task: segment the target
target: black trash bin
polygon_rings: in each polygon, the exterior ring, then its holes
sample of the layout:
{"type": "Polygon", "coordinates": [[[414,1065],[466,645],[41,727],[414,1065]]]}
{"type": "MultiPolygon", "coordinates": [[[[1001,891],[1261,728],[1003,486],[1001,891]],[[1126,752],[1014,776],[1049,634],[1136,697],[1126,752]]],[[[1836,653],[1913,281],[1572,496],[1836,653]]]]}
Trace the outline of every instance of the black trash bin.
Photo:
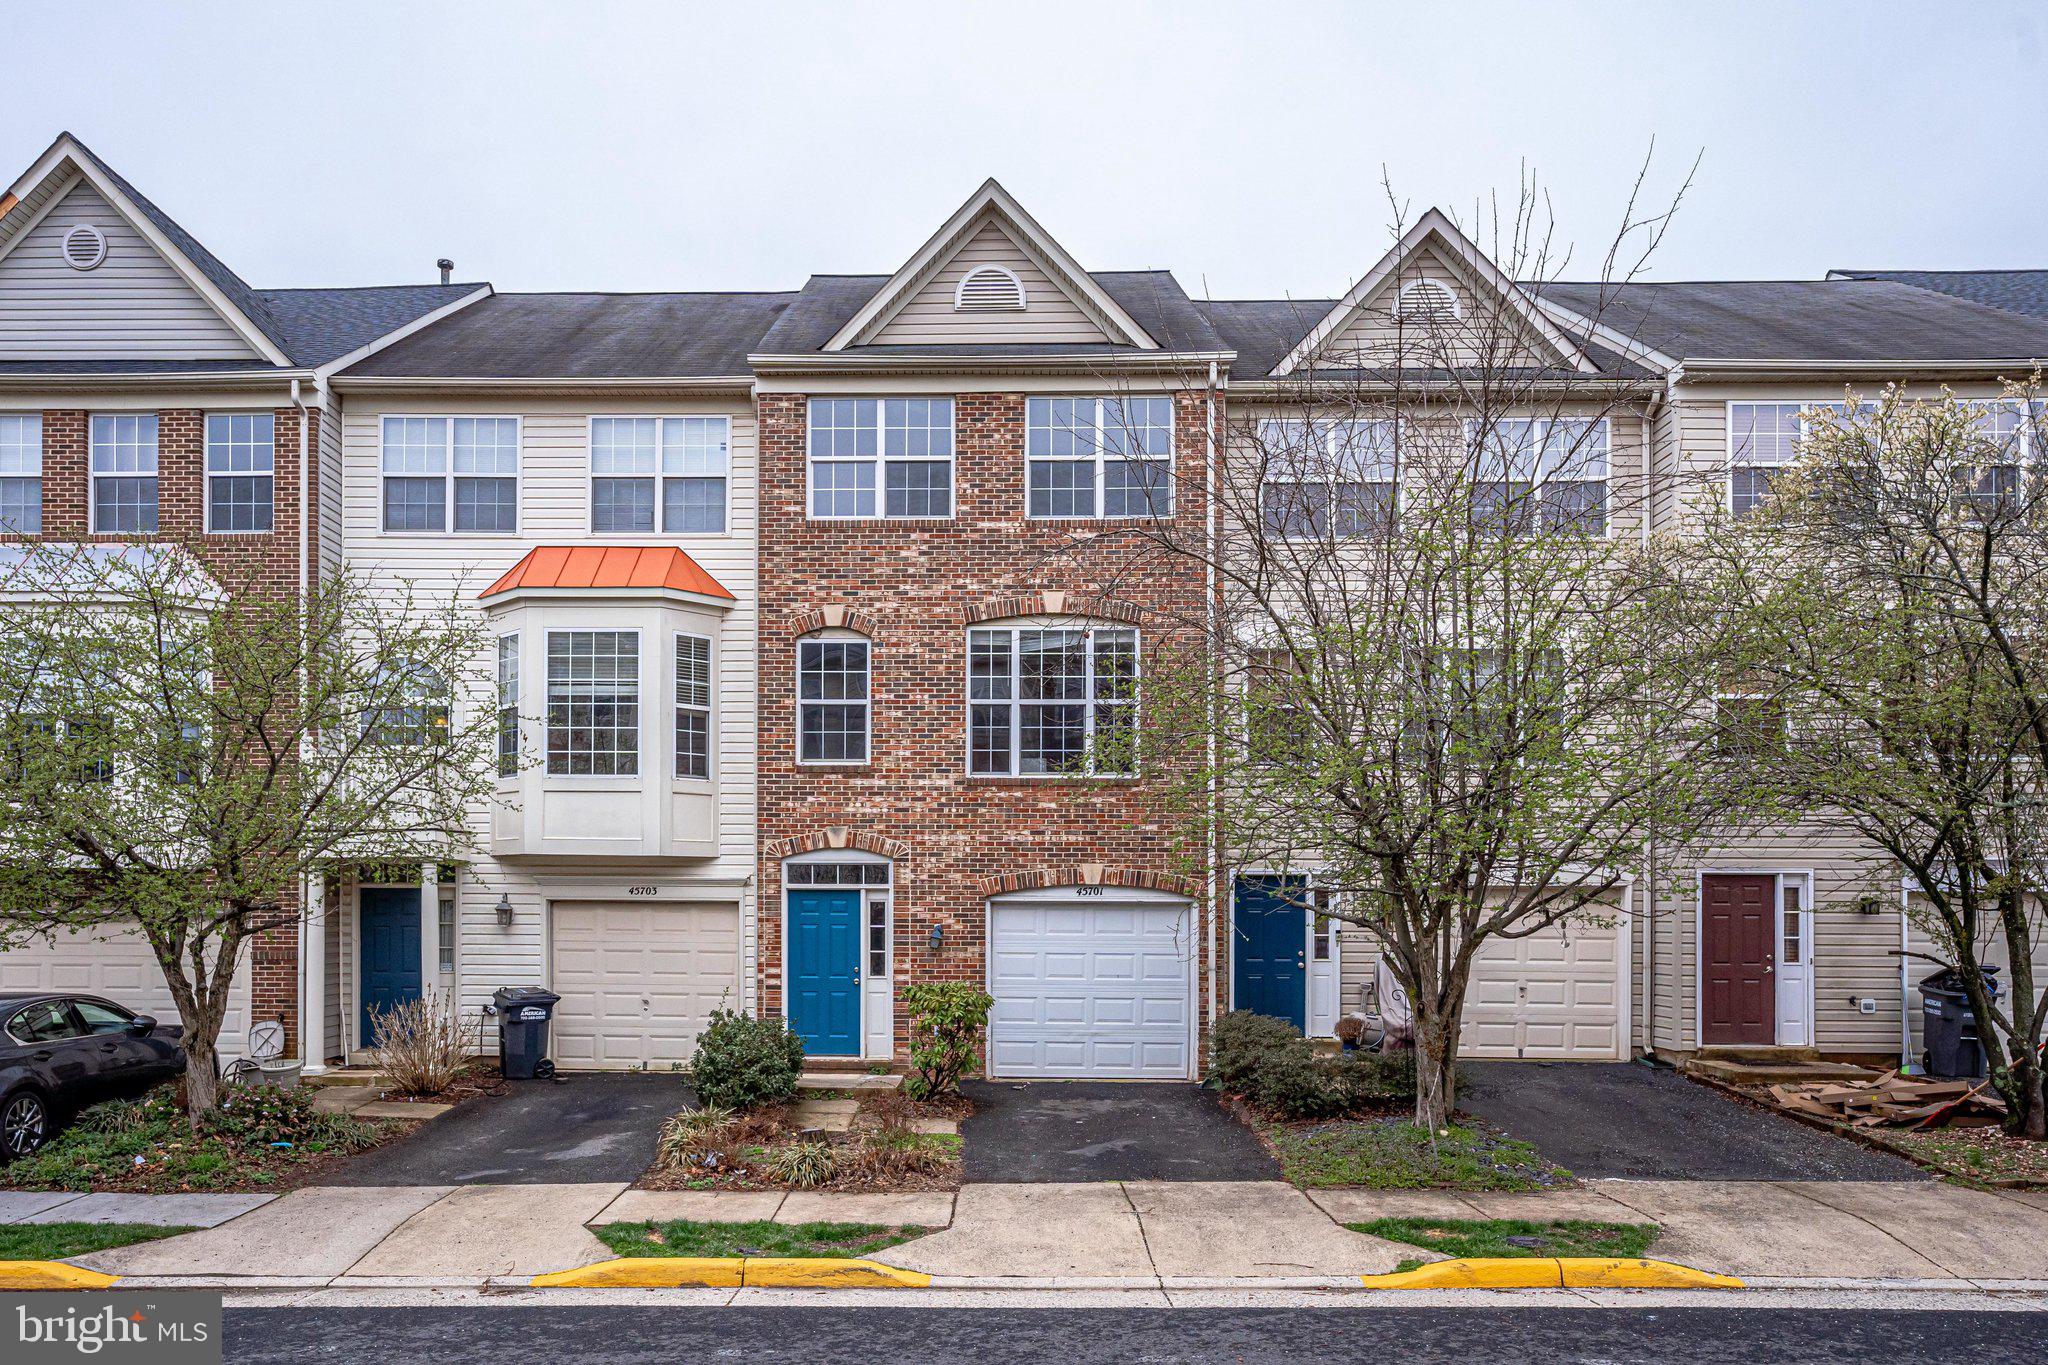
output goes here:
{"type": "MultiPolygon", "coordinates": [[[[1980,1042],[1977,1022],[1958,969],[1944,968],[1923,979],[1918,985],[1923,997],[1924,1065],[1929,1075],[1946,1078],[1978,1079],[1987,1075],[1988,1057],[1980,1042]]],[[[1994,1001],[2001,993],[1996,977],[1997,967],[1982,968],[1994,1001]]]]}
{"type": "Polygon", "coordinates": [[[553,1063],[547,1060],[549,1025],[554,1005],[559,1002],[559,995],[537,987],[500,988],[493,993],[493,1004],[498,1021],[502,1075],[508,1079],[532,1079],[553,1075],[553,1063]]]}

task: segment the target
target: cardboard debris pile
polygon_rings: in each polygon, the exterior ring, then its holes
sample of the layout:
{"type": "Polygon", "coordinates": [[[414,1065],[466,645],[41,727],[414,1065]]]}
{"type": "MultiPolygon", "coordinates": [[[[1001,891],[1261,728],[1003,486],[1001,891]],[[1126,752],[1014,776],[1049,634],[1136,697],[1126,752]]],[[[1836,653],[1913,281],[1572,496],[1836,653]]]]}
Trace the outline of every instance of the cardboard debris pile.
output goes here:
{"type": "Polygon", "coordinates": [[[2002,1121],[2006,1105],[1986,1081],[1952,1080],[1907,1076],[1895,1070],[1873,1080],[1799,1084],[1778,1084],[1767,1087],[1775,1100],[1786,1109],[1861,1127],[1986,1127],[2002,1121]]]}

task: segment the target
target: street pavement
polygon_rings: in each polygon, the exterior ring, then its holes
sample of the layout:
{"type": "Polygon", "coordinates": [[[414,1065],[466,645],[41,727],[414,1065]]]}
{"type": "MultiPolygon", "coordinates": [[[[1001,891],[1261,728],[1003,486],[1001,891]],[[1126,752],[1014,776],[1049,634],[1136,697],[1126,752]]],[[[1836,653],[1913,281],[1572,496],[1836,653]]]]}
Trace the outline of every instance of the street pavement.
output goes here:
{"type": "Polygon", "coordinates": [[[1400,1360],[1405,1365],[1462,1365],[1498,1361],[1614,1362],[1623,1365],[1675,1362],[1847,1362],[1956,1360],[1985,1365],[2041,1361],[2042,1316],[2012,1312],[1630,1307],[1216,1309],[739,1307],[708,1309],[669,1306],[519,1307],[230,1309],[225,1317],[226,1360],[254,1365],[320,1360],[338,1365],[383,1365],[396,1361],[474,1362],[545,1361],[550,1365],[668,1365],[675,1361],[739,1358],[752,1362],[971,1362],[1059,1360],[1064,1365],[1172,1361],[1400,1360]]]}

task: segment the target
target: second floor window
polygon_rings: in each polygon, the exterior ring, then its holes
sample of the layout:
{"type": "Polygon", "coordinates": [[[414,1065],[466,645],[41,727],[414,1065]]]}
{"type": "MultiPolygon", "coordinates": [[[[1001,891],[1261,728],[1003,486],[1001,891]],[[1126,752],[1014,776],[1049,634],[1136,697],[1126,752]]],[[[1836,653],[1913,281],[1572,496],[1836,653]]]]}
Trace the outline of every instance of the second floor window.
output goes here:
{"type": "Polygon", "coordinates": [[[272,529],[274,506],[274,416],[269,413],[208,414],[205,429],[205,456],[207,476],[207,530],[214,532],[267,532],[272,529]]]}
{"type": "Polygon", "coordinates": [[[1032,518],[1105,518],[1172,515],[1172,399],[1164,397],[1028,398],[1026,418],[1027,513],[1032,518]]]}
{"type": "Polygon", "coordinates": [[[1396,424],[1388,420],[1315,423],[1270,420],[1259,425],[1259,443],[1265,460],[1260,509],[1267,536],[1316,539],[1332,535],[1342,538],[1383,532],[1392,527],[1397,503],[1398,455],[1396,424]]]}
{"type": "Polygon", "coordinates": [[[93,415],[90,426],[92,528],[95,533],[154,535],[158,530],[158,419],[155,414],[93,415]]]}
{"type": "Polygon", "coordinates": [[[1472,511],[1486,525],[1518,536],[1539,529],[1597,536],[1606,534],[1609,463],[1608,423],[1603,419],[1502,419],[1495,424],[1491,438],[1479,453],[1472,511]]]}
{"type": "Polygon", "coordinates": [[[520,422],[515,418],[386,417],[382,422],[383,528],[386,532],[503,534],[517,531],[520,422]]]}
{"type": "Polygon", "coordinates": [[[1136,773],[1137,631],[1124,628],[1001,628],[968,632],[969,771],[977,775],[1128,775],[1136,773]]]}
{"type": "Polygon", "coordinates": [[[675,679],[675,777],[705,779],[710,777],[711,643],[707,637],[680,634],[676,636],[675,679]]]}
{"type": "Polygon", "coordinates": [[[865,640],[829,638],[801,640],[798,646],[798,759],[806,763],[864,763],[869,758],[870,705],[870,648],[865,640]]]}
{"type": "Polygon", "coordinates": [[[0,534],[39,535],[41,527],[42,483],[42,420],[40,414],[0,415],[0,534]]]}
{"type": "Polygon", "coordinates": [[[1747,515],[1768,498],[1771,480],[1778,470],[1794,461],[1802,433],[1804,403],[1735,403],[1730,405],[1730,510],[1737,516],[1747,515]]]}
{"type": "Polygon", "coordinates": [[[520,760],[520,721],[518,708],[520,700],[520,636],[513,634],[500,636],[497,643],[497,771],[502,777],[518,773],[520,760]]]}
{"type": "Polygon", "coordinates": [[[665,417],[592,418],[590,430],[591,530],[598,533],[654,534],[658,526],[662,534],[722,534],[726,529],[728,493],[730,424],[725,416],[665,417]]]}
{"type": "Polygon", "coordinates": [[[813,519],[942,518],[953,515],[954,405],[951,398],[881,399],[813,398],[808,405],[809,514],[813,519]]]}
{"type": "Polygon", "coordinates": [[[637,776],[640,721],[638,635],[632,631],[578,631],[549,631],[547,639],[546,719],[547,771],[550,775],[601,776],[637,776]]]}

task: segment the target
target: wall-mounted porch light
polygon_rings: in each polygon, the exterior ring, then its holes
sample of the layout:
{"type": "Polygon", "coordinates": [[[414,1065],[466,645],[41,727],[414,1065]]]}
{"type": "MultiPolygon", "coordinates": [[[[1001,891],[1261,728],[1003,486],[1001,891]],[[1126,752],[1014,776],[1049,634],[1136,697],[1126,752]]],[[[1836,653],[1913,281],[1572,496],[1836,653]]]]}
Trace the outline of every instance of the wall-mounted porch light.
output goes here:
{"type": "Polygon", "coordinates": [[[936,953],[941,950],[943,943],[943,929],[941,925],[935,924],[931,928],[929,934],[929,943],[931,951],[936,953]]]}
{"type": "Polygon", "coordinates": [[[496,916],[500,928],[508,928],[512,926],[514,915],[514,908],[508,893],[502,893],[495,907],[496,916]]]}

